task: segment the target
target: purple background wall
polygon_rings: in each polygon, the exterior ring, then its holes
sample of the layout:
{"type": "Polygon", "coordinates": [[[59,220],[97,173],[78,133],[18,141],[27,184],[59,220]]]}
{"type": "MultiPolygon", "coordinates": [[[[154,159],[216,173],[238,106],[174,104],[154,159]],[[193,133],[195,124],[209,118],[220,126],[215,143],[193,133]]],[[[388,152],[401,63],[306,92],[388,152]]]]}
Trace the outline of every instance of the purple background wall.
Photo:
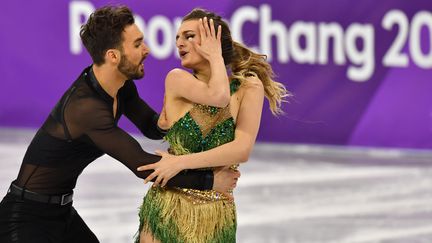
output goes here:
{"type": "MultiPolygon", "coordinates": [[[[199,6],[218,12],[231,22],[233,34],[247,44],[269,55],[279,81],[283,82],[295,95],[290,104],[284,105],[285,116],[274,118],[265,105],[259,137],[260,141],[349,145],[432,149],[432,2],[420,0],[392,0],[380,2],[368,0],[354,2],[347,0],[319,1],[310,0],[270,1],[266,3],[259,1],[171,1],[163,0],[155,2],[143,1],[16,1],[8,0],[2,4],[3,10],[0,16],[0,68],[1,78],[0,101],[0,126],[11,127],[38,127],[64,91],[91,60],[82,46],[73,46],[79,38],[74,32],[78,23],[86,20],[85,12],[109,3],[123,3],[131,7],[142,21],[146,40],[154,54],[145,62],[146,76],[137,82],[141,96],[158,111],[162,104],[164,75],[171,69],[180,65],[175,53],[173,34],[176,30],[175,19],[184,15],[193,8],[199,6]],[[324,35],[330,24],[339,31],[341,38],[339,43],[333,39],[326,46],[324,35]],[[387,64],[382,61],[399,37],[406,37],[401,39],[400,55],[391,57],[387,64]],[[386,29],[384,22],[389,22],[386,29]]],[[[136,132],[129,122],[123,120],[120,124],[130,131],[136,132]]]]}

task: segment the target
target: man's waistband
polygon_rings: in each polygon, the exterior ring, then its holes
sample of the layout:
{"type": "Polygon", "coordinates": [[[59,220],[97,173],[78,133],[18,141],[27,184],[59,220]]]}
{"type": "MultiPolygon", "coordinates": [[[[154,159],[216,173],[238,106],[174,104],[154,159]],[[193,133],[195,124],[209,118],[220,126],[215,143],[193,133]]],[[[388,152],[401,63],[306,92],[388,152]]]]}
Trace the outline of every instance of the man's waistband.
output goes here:
{"type": "Polygon", "coordinates": [[[8,194],[11,194],[19,198],[25,199],[27,200],[45,203],[52,204],[63,205],[61,206],[66,205],[73,202],[73,192],[65,194],[57,195],[47,195],[34,192],[22,188],[12,183],[10,187],[9,186],[8,194]]]}

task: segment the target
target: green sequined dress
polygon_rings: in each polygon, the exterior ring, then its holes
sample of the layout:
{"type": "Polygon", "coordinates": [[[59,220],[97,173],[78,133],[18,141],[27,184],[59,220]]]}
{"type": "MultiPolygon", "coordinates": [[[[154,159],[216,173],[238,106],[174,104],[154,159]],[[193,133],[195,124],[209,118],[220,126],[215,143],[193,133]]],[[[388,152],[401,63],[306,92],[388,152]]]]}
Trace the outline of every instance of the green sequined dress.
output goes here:
{"type": "MultiPolygon", "coordinates": [[[[149,232],[157,239],[163,243],[175,243],[179,242],[190,243],[230,243],[235,242],[236,232],[236,212],[234,203],[228,200],[219,193],[213,190],[203,191],[183,188],[151,187],[144,198],[139,212],[140,220],[139,232],[143,230],[149,232]]],[[[234,140],[235,122],[231,115],[229,105],[223,109],[199,104],[195,104],[193,108],[189,111],[172,126],[165,137],[170,146],[170,153],[177,155],[193,153],[209,150],[234,140]]],[[[231,94],[237,91],[240,85],[239,81],[231,80],[231,94]]],[[[136,242],[140,242],[138,237],[136,242]]]]}

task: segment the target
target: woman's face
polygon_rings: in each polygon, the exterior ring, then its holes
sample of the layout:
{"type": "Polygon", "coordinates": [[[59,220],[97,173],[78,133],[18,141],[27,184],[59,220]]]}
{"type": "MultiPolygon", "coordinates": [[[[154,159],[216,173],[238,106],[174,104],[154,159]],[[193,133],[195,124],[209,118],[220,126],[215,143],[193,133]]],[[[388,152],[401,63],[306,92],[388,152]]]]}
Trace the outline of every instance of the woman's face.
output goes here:
{"type": "Polygon", "coordinates": [[[196,50],[193,41],[199,45],[201,40],[199,30],[199,20],[197,19],[195,20],[189,20],[182,22],[178,30],[176,37],[176,44],[179,54],[181,61],[181,65],[186,68],[192,69],[196,69],[198,65],[206,61],[196,50]]]}

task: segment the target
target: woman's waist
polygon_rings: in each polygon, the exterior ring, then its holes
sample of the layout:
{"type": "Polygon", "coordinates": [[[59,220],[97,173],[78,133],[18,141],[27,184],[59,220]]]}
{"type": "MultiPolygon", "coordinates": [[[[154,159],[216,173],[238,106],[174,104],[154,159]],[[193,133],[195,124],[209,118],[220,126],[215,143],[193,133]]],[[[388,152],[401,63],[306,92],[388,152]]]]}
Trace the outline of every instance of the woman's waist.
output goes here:
{"type": "Polygon", "coordinates": [[[213,190],[200,190],[184,188],[173,187],[168,189],[173,190],[179,193],[188,198],[192,201],[196,203],[206,203],[220,201],[228,200],[228,198],[223,194],[217,191],[213,190]]]}
{"type": "Polygon", "coordinates": [[[172,187],[153,187],[150,189],[157,193],[165,194],[169,194],[170,201],[174,197],[180,197],[186,199],[194,204],[206,204],[214,202],[224,201],[229,202],[233,202],[225,195],[217,191],[213,190],[199,190],[186,188],[172,187]]]}

